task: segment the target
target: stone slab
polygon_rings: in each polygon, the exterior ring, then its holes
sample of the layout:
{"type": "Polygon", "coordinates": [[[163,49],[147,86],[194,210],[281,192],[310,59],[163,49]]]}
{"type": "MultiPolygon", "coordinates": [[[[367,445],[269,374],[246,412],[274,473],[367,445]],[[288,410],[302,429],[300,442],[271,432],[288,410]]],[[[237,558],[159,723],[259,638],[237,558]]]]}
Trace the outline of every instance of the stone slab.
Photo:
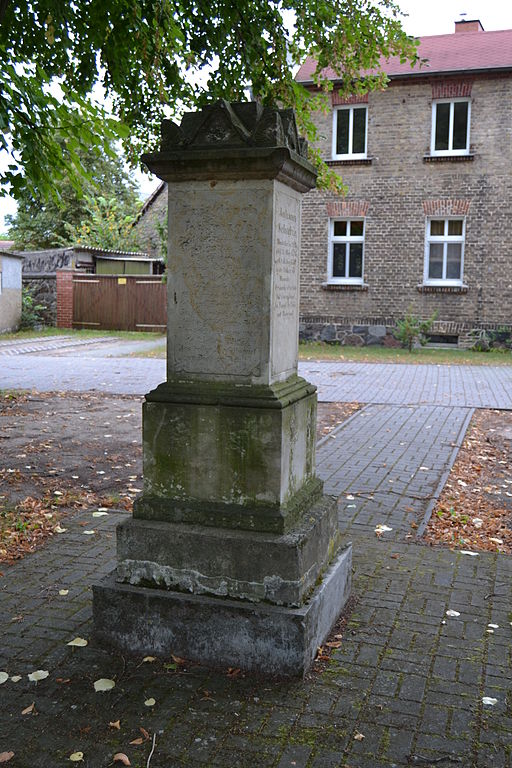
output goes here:
{"type": "Polygon", "coordinates": [[[336,498],[323,496],[308,511],[300,526],[287,534],[276,534],[147,520],[129,519],[117,527],[117,580],[128,584],[255,601],[267,601],[278,605],[301,606],[314,587],[319,577],[334,559],[340,547],[336,498]]]}
{"type": "MultiPolygon", "coordinates": [[[[137,505],[136,516],[145,518],[148,505],[155,508],[150,499],[161,500],[163,507],[196,508],[197,516],[185,517],[185,522],[201,522],[207,525],[218,525],[223,512],[210,522],[210,512],[219,504],[221,510],[231,506],[237,509],[237,526],[265,530],[285,530],[296,522],[298,497],[314,480],[316,396],[305,383],[290,403],[287,395],[283,403],[269,402],[270,407],[251,407],[218,403],[165,402],[153,400],[150,393],[143,407],[144,495],[137,505]]],[[[205,399],[212,396],[211,387],[205,387],[205,399]]]]}
{"type": "Polygon", "coordinates": [[[215,181],[169,183],[168,336],[168,378],[228,381],[239,383],[267,384],[288,379],[297,369],[298,342],[300,223],[300,194],[278,181],[215,181]]]}
{"type": "Polygon", "coordinates": [[[123,651],[167,656],[171,653],[207,665],[218,667],[227,666],[263,672],[269,675],[296,676],[304,674],[314,659],[317,648],[326,638],[349,597],[351,584],[352,546],[348,545],[338,556],[305,606],[294,609],[262,604],[130,586],[116,583],[114,573],[93,587],[93,633],[97,642],[116,647],[123,651]]]}

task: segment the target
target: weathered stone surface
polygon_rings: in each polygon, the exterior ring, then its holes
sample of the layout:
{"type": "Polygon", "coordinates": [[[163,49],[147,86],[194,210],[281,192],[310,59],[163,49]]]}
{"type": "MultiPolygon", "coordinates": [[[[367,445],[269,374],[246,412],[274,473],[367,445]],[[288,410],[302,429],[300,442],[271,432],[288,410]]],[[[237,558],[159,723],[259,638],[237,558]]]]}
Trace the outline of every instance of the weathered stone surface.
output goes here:
{"type": "Polygon", "coordinates": [[[118,584],[113,578],[94,589],[95,636],[125,649],[176,653],[205,663],[293,675],[305,670],[346,602],[350,589],[350,548],[340,551],[335,500],[322,497],[322,484],[315,476],[316,395],[313,387],[297,376],[301,193],[314,186],[316,172],[305,158],[306,146],[298,137],[293,112],[265,108],[258,104],[218,103],[195,114],[186,114],[180,126],[164,124],[161,152],[143,157],[148,167],[168,183],[169,217],[167,381],[147,396],[143,411],[144,491],[134,504],[134,519],[118,529],[118,584]]]}
{"type": "Polygon", "coordinates": [[[143,155],[143,161],[161,180],[180,182],[195,180],[277,179],[299,192],[309,191],[315,185],[316,171],[307,159],[307,142],[298,135],[293,111],[270,108],[255,102],[230,104],[222,100],[196,113],[185,113],[180,126],[165,120],[162,125],[162,139],[160,152],[143,155]]]}
{"type": "Polygon", "coordinates": [[[143,405],[144,494],[135,514],[145,518],[145,501],[164,500],[169,503],[159,508],[164,519],[173,519],[173,510],[178,508],[179,519],[190,522],[202,522],[207,525],[217,524],[210,514],[219,505],[219,519],[234,505],[236,514],[235,526],[265,530],[284,531],[297,521],[297,495],[314,481],[316,398],[306,386],[302,386],[293,403],[275,403],[283,407],[253,407],[211,403],[147,402],[143,405]],[[258,523],[259,512],[262,518],[261,527],[258,523]]]}
{"type": "Polygon", "coordinates": [[[386,336],[386,327],[383,325],[370,325],[367,330],[369,335],[375,337],[380,338],[386,336]]]}
{"type": "Polygon", "coordinates": [[[134,519],[117,527],[117,580],[137,586],[159,587],[198,594],[208,594],[298,607],[302,604],[322,573],[337,554],[340,546],[338,527],[336,498],[325,496],[309,508],[306,519],[289,533],[282,535],[239,530],[226,531],[220,528],[134,519]]]}
{"type": "Polygon", "coordinates": [[[233,380],[238,383],[268,384],[286,379],[295,373],[297,364],[297,333],[299,298],[298,263],[300,244],[300,195],[277,181],[262,180],[253,182],[219,181],[208,183],[192,181],[169,185],[169,206],[168,319],[168,378],[233,380]]]}
{"type": "Polygon", "coordinates": [[[295,676],[304,673],[312,662],[318,647],[324,641],[350,594],[352,548],[349,544],[326,572],[320,584],[302,608],[288,608],[260,603],[256,605],[242,600],[224,599],[116,584],[112,575],[93,587],[94,636],[98,642],[114,645],[122,650],[167,656],[171,653],[214,666],[231,666],[278,675],[295,676]]]}

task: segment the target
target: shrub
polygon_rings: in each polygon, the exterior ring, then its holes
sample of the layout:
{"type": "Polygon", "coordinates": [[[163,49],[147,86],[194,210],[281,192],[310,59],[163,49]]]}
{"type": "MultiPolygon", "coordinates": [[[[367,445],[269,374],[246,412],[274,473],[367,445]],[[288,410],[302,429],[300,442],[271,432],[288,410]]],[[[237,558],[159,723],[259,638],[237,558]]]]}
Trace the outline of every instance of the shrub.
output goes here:
{"type": "Polygon", "coordinates": [[[427,336],[437,316],[437,310],[428,320],[421,320],[413,314],[410,308],[405,316],[402,320],[397,321],[397,327],[394,333],[395,338],[400,342],[402,346],[412,352],[414,346],[417,342],[423,346],[428,342],[427,336]]]}
{"type": "Polygon", "coordinates": [[[25,287],[22,290],[22,310],[20,324],[20,330],[31,329],[42,323],[41,312],[46,309],[45,305],[37,304],[34,297],[29,288],[25,287]]]}

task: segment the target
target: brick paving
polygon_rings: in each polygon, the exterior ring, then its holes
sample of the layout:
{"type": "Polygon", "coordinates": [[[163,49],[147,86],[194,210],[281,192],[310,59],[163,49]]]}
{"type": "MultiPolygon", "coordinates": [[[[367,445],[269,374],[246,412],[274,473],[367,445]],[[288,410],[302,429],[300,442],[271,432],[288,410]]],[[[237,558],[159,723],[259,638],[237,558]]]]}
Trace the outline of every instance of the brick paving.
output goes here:
{"type": "Polygon", "coordinates": [[[452,464],[467,428],[473,409],[454,407],[428,406],[405,407],[384,405],[369,405],[333,431],[322,440],[317,452],[317,473],[324,481],[325,492],[340,497],[340,528],[349,535],[360,534],[371,535],[377,525],[384,524],[394,529],[385,536],[394,539],[411,532],[411,523],[419,525],[431,501],[441,490],[444,476],[452,464]]]}
{"type": "Polygon", "coordinates": [[[32,354],[50,351],[54,353],[65,350],[66,352],[75,351],[77,347],[81,348],[93,345],[108,343],[112,344],[112,337],[104,337],[77,339],[76,337],[68,336],[52,336],[29,339],[17,340],[16,339],[0,341],[0,356],[8,356],[32,354]]]}
{"type": "Polygon", "coordinates": [[[433,404],[464,407],[512,409],[512,366],[429,365],[317,362],[309,362],[298,365],[300,374],[318,386],[319,400],[326,402],[338,401],[406,405],[433,404]]]}
{"type": "MultiPolygon", "coordinates": [[[[93,519],[90,511],[61,523],[68,531],[53,538],[45,548],[4,571],[0,577],[0,669],[21,680],[0,685],[1,714],[0,751],[16,752],[9,765],[29,768],[68,765],[71,752],[84,751],[84,766],[111,767],[115,752],[125,753],[136,768],[146,767],[156,737],[150,768],[181,766],[261,768],[382,768],[460,764],[463,768],[512,767],[512,557],[486,553],[473,556],[419,545],[413,536],[439,490],[454,459],[474,407],[491,398],[507,409],[507,369],[472,369],[466,378],[452,367],[441,373],[433,365],[404,385],[408,366],[398,366],[388,376],[389,400],[380,403],[381,384],[358,363],[359,389],[349,383],[342,399],[375,399],[320,442],[316,462],[327,491],[340,496],[340,526],[354,547],[353,607],[339,647],[321,672],[314,672],[305,680],[280,681],[185,665],[168,658],[145,662],[94,646],[71,648],[65,644],[77,635],[90,640],[91,622],[90,585],[115,565],[114,530],[123,513],[93,519]],[[108,693],[95,693],[92,682],[102,677],[115,679],[116,687],[108,693]],[[48,679],[30,683],[26,675],[36,669],[49,670],[48,679]],[[377,537],[373,528],[382,523],[393,529],[377,537]],[[34,702],[37,715],[21,713],[34,702]],[[96,530],[94,536],[84,535],[84,527],[96,530]],[[143,744],[129,744],[142,736],[143,744]]],[[[320,397],[331,397],[320,380],[320,397]]]]}
{"type": "Polygon", "coordinates": [[[133,766],[144,767],[153,741],[129,745],[141,735],[140,726],[157,739],[150,768],[173,766],[278,766],[375,768],[379,766],[434,765],[443,757],[466,767],[511,766],[512,723],[511,642],[512,559],[486,553],[473,558],[456,552],[388,541],[367,535],[355,538],[354,594],[358,600],[339,648],[335,649],[325,672],[312,674],[306,681],[273,681],[177,665],[170,658],[142,664],[142,658],[125,658],[90,644],[85,648],[70,648],[65,644],[77,635],[89,639],[91,627],[89,585],[114,565],[113,534],[121,513],[93,520],[89,512],[66,522],[67,532],[53,539],[46,548],[9,569],[0,577],[2,642],[0,669],[23,679],[4,683],[1,689],[2,713],[0,751],[15,751],[11,766],[65,766],[71,753],[83,750],[87,766],[109,766],[116,751],[127,754],[133,766]],[[115,679],[116,687],[108,693],[95,693],[92,682],[103,677],[115,679]],[[49,678],[37,683],[28,682],[26,675],[36,669],[49,670],[49,678]],[[95,537],[84,536],[82,522],[96,529],[95,537]],[[34,701],[37,716],[20,714],[34,701]],[[483,705],[484,695],[496,700],[496,705],[483,705]],[[457,618],[445,616],[448,609],[461,613],[457,618]],[[107,725],[120,719],[120,730],[107,725]],[[156,699],[152,708],[143,703],[150,698],[156,699]],[[59,596],[59,589],[69,589],[68,596],[59,596]],[[489,634],[489,623],[500,625],[489,634]]]}
{"type": "MultiPolygon", "coordinates": [[[[384,364],[325,362],[299,362],[299,374],[318,386],[318,400],[325,402],[353,402],[404,405],[432,404],[459,407],[512,409],[512,366],[400,365],[384,364]]],[[[35,389],[39,391],[103,391],[118,394],[145,394],[166,378],[166,362],[161,359],[123,358],[118,356],[123,350],[130,353],[162,342],[154,342],[125,342],[115,345],[102,343],[97,350],[93,344],[80,350],[63,348],[51,355],[39,350],[36,364],[32,354],[3,355],[0,346],[0,389],[35,389]]]]}

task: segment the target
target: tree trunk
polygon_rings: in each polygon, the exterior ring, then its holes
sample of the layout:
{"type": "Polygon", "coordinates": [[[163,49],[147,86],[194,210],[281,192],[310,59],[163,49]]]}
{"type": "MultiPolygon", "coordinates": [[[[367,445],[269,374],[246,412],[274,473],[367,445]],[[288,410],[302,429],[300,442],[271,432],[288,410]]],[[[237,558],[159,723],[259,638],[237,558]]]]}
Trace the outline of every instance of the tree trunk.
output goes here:
{"type": "Polygon", "coordinates": [[[0,24],[2,23],[9,1],[10,0],[0,0],[0,24]]]}

